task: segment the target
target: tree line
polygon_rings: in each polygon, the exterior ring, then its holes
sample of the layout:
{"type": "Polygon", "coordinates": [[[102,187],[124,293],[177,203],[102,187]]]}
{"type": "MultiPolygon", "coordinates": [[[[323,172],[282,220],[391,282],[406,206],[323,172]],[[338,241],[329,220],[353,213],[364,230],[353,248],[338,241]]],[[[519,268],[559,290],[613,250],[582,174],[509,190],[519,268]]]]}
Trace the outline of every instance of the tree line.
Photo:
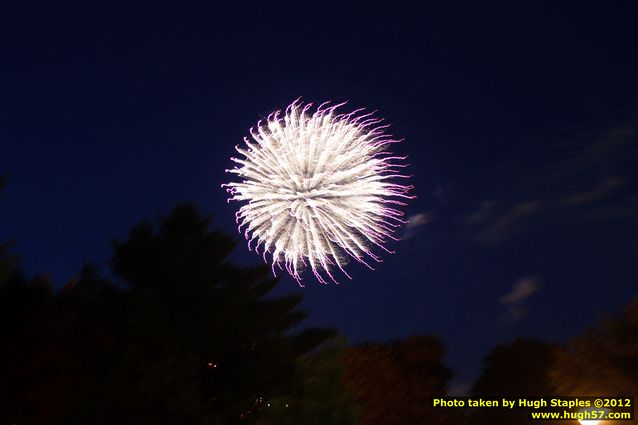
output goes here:
{"type": "MultiPolygon", "coordinates": [[[[184,204],[152,221],[142,221],[132,228],[125,240],[113,242],[108,277],[97,266],[87,263],[77,275],[58,290],[45,275],[26,277],[9,243],[0,244],[0,425],[11,424],[120,424],[226,424],[289,425],[498,424],[529,423],[525,411],[432,409],[431,398],[447,395],[452,372],[444,363],[445,347],[436,335],[414,336],[395,342],[371,342],[352,346],[334,329],[303,327],[306,314],[300,309],[301,295],[271,296],[277,282],[267,266],[238,266],[227,259],[237,241],[223,232],[211,229],[211,218],[200,213],[193,205],[184,204]]],[[[622,314],[601,321],[563,347],[532,339],[521,339],[495,348],[484,358],[482,371],[471,390],[471,395],[565,395],[638,394],[638,301],[634,300],[622,314]]]]}

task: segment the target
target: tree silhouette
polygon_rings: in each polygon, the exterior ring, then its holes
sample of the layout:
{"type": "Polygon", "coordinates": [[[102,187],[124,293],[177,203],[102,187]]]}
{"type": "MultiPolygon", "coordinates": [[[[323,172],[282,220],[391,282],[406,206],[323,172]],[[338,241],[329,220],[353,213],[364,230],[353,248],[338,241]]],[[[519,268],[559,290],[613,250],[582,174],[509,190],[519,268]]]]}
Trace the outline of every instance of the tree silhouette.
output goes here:
{"type": "Polygon", "coordinates": [[[621,314],[614,317],[602,318],[599,323],[589,328],[581,335],[571,340],[565,348],[558,351],[557,360],[550,374],[552,382],[562,395],[617,396],[635,396],[638,392],[638,298],[635,298],[624,310],[621,314]]]}
{"type": "Polygon", "coordinates": [[[345,342],[341,339],[335,338],[324,343],[317,351],[304,355],[297,359],[297,366],[302,379],[301,385],[294,391],[286,396],[269,400],[264,409],[264,413],[258,421],[258,425],[353,425],[357,424],[358,409],[354,403],[353,394],[343,385],[344,373],[343,358],[345,342]]]}
{"type": "MultiPolygon", "coordinates": [[[[18,257],[11,253],[10,250],[13,245],[13,241],[6,241],[4,242],[0,242],[0,285],[2,285],[16,270],[18,263],[18,257]]],[[[1,193],[6,183],[6,177],[0,175],[0,193],[1,193]]]]}
{"type": "MultiPolygon", "coordinates": [[[[499,345],[486,355],[483,361],[481,374],[475,382],[471,390],[471,395],[475,397],[508,397],[513,398],[549,396],[555,393],[554,388],[548,378],[548,372],[555,359],[555,345],[533,339],[520,338],[508,344],[499,345]]],[[[498,423],[507,424],[529,424],[527,408],[503,409],[498,408],[480,409],[471,410],[472,423],[489,425],[498,423]]]]}
{"type": "Polygon", "coordinates": [[[446,395],[447,384],[452,375],[450,371],[443,363],[444,347],[438,338],[430,336],[413,336],[405,340],[389,344],[379,343],[365,343],[348,350],[345,358],[347,382],[354,391],[356,401],[361,405],[361,425],[385,424],[390,425],[409,425],[425,423],[432,424],[463,424],[463,419],[459,412],[432,408],[432,397],[446,395]]]}
{"type": "MultiPolygon", "coordinates": [[[[225,259],[235,246],[234,240],[219,232],[208,232],[210,218],[200,216],[192,205],[183,205],[176,208],[167,216],[160,218],[157,230],[147,223],[141,223],[131,231],[128,240],[114,243],[113,271],[130,287],[129,300],[134,311],[144,311],[143,322],[130,328],[136,339],[151,338],[145,346],[154,348],[139,359],[157,358],[158,362],[169,352],[188,349],[187,357],[178,364],[202,365],[204,378],[201,384],[210,413],[230,423],[254,413],[256,402],[285,394],[295,386],[294,358],[313,349],[326,338],[334,334],[333,330],[309,330],[292,336],[288,334],[306,317],[297,307],[302,296],[291,295],[274,299],[266,297],[276,284],[268,267],[239,267],[231,264],[225,259]],[[172,346],[165,347],[167,331],[173,336],[172,346]]],[[[144,393],[165,383],[167,366],[148,373],[149,384],[144,393]]],[[[181,372],[178,377],[198,375],[202,370],[195,369],[181,372]]]]}
{"type": "MultiPolygon", "coordinates": [[[[31,384],[37,381],[39,377],[48,371],[42,367],[44,350],[49,336],[41,332],[53,296],[51,284],[45,276],[38,276],[33,279],[26,279],[19,269],[18,258],[9,251],[12,243],[7,242],[0,244],[0,340],[2,344],[0,351],[0,419],[4,421],[16,417],[30,416],[35,417],[39,415],[35,399],[37,390],[31,384]]],[[[0,191],[4,185],[5,179],[0,177],[0,191]]],[[[51,398],[44,402],[50,402],[51,398]]]]}
{"type": "Polygon", "coordinates": [[[275,298],[268,295],[277,283],[266,267],[238,267],[226,259],[236,243],[226,234],[209,230],[210,219],[199,214],[195,207],[183,204],[160,218],[157,223],[143,222],[133,228],[125,241],[113,242],[112,270],[120,282],[114,283],[100,276],[95,266],[88,265],[60,291],[55,294],[46,278],[26,279],[15,272],[0,286],[0,329],[5,346],[0,355],[0,417],[10,423],[31,424],[217,424],[254,423],[261,415],[264,401],[289,396],[304,383],[295,359],[312,350],[334,334],[333,330],[317,329],[295,331],[306,315],[297,308],[302,298],[298,295],[275,298]]]}
{"type": "Polygon", "coordinates": [[[42,404],[55,402],[56,393],[40,402],[37,400],[42,389],[42,377],[53,372],[46,365],[46,353],[52,337],[47,332],[43,332],[52,295],[51,286],[45,277],[37,277],[31,280],[26,279],[15,269],[0,285],[0,339],[3,345],[0,354],[0,417],[10,422],[14,418],[37,418],[41,416],[42,404]]]}

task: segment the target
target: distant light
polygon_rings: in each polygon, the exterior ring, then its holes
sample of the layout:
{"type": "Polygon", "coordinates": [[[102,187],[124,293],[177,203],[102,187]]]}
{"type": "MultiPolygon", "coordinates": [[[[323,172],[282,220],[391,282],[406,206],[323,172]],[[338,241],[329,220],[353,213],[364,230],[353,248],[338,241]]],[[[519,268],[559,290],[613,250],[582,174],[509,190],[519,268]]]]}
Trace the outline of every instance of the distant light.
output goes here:
{"type": "MultiPolygon", "coordinates": [[[[583,419],[579,420],[579,423],[583,425],[598,425],[602,423],[602,420],[598,419],[583,419]]],[[[585,410],[581,410],[579,413],[591,412],[593,410],[586,409],[585,410]]],[[[608,412],[608,409],[596,409],[605,411],[605,413],[608,412]]]]}

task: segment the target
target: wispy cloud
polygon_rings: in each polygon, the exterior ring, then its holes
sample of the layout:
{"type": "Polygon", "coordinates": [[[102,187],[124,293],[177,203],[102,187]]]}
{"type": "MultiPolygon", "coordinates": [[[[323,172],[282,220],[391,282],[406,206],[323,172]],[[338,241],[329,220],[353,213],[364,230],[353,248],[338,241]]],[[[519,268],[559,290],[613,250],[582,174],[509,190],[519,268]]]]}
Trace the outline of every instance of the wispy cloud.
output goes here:
{"type": "Polygon", "coordinates": [[[527,311],[524,305],[525,301],[527,300],[541,288],[541,284],[538,279],[530,277],[524,277],[515,281],[510,291],[506,294],[500,297],[499,301],[506,307],[506,317],[513,322],[520,320],[526,315],[527,311]]]}
{"type": "Polygon", "coordinates": [[[521,167],[524,173],[505,181],[507,191],[517,197],[514,201],[509,197],[496,197],[484,202],[464,216],[463,222],[471,228],[480,242],[488,244],[500,243],[513,236],[533,220],[550,218],[561,219],[568,215],[570,220],[583,220],[616,221],[620,219],[637,221],[638,197],[621,170],[631,169],[626,163],[638,159],[638,126],[627,126],[610,130],[592,141],[585,141],[570,148],[557,159],[548,159],[541,165],[532,169],[521,167]]]}
{"type": "Polygon", "coordinates": [[[405,225],[403,234],[401,239],[408,239],[416,235],[419,229],[432,221],[434,217],[432,213],[426,212],[415,214],[408,217],[408,223],[405,225]]]}
{"type": "Polygon", "coordinates": [[[566,206],[581,206],[597,202],[607,197],[616,189],[621,186],[622,181],[619,177],[611,176],[602,180],[589,190],[567,195],[563,200],[562,204],[566,206]]]}
{"type": "Polygon", "coordinates": [[[479,236],[480,240],[487,243],[493,243],[501,241],[510,236],[514,231],[519,223],[525,219],[538,213],[543,209],[543,200],[529,200],[531,201],[522,202],[515,204],[504,211],[494,202],[486,202],[476,211],[466,217],[466,222],[480,227],[479,236]]]}

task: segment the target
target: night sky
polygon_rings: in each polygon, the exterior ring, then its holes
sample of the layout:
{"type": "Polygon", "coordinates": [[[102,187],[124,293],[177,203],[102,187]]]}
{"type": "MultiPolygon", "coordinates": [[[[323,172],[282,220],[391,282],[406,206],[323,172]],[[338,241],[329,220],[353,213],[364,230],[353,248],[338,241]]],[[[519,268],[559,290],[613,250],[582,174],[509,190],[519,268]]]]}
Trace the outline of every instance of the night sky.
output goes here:
{"type": "MultiPolygon", "coordinates": [[[[224,173],[235,148],[256,121],[301,96],[305,102],[349,101],[347,108],[369,107],[392,124],[391,133],[406,140],[394,149],[408,156],[416,197],[406,209],[410,222],[376,271],[351,264],[352,282],[344,278],[340,286],[318,284],[307,274],[303,290],[289,276],[282,279],[277,292],[303,291],[308,325],[335,325],[354,343],[366,340],[386,341],[414,334],[439,334],[447,346],[454,391],[461,393],[478,373],[481,359],[494,346],[524,335],[561,343],[579,333],[602,313],[614,313],[638,293],[638,7],[635,2],[571,2],[571,7],[529,1],[528,7],[440,6],[380,15],[315,16],[313,4],[299,16],[253,17],[217,10],[184,10],[142,11],[104,15],[7,15],[0,17],[0,173],[9,177],[0,199],[0,240],[15,238],[27,274],[47,273],[59,287],[78,272],[84,260],[95,260],[108,274],[109,240],[124,238],[133,224],[189,200],[214,217],[214,225],[237,235],[233,216],[238,204],[228,204],[221,184],[232,177],[224,173]]],[[[252,265],[261,260],[239,243],[233,260],[252,265]]]]}

